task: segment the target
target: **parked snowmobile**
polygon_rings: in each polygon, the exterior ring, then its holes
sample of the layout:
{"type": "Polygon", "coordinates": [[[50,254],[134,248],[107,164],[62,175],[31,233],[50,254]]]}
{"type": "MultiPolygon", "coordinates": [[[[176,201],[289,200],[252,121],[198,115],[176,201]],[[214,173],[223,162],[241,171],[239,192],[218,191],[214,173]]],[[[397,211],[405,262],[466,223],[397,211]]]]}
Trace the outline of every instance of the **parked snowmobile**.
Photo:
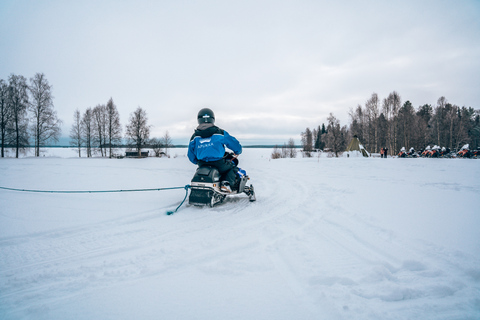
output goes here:
{"type": "Polygon", "coordinates": [[[409,150],[408,154],[407,152],[407,157],[412,158],[417,158],[418,156],[417,152],[416,154],[415,151],[415,150],[412,146],[409,150]]]}
{"type": "Polygon", "coordinates": [[[469,148],[469,144],[465,144],[462,148],[457,154],[458,157],[465,158],[471,158],[473,156],[472,152],[470,152],[469,148]]]}
{"type": "Polygon", "coordinates": [[[426,156],[430,158],[438,158],[440,155],[440,147],[436,145],[427,153],[427,155],[426,156]]]}
{"type": "Polygon", "coordinates": [[[427,146],[423,152],[421,153],[421,157],[427,157],[427,154],[429,154],[431,150],[430,146],[431,145],[427,146]]]}
{"type": "Polygon", "coordinates": [[[405,147],[402,147],[398,155],[397,155],[398,157],[403,158],[407,157],[407,155],[405,147]]]}
{"type": "Polygon", "coordinates": [[[442,148],[439,154],[439,157],[444,158],[451,158],[450,149],[448,148],[442,147],[442,148]]]}
{"type": "MultiPolygon", "coordinates": [[[[236,181],[231,193],[222,191],[220,188],[221,184],[221,176],[217,168],[207,165],[203,165],[198,167],[191,181],[190,188],[189,204],[197,206],[203,206],[207,205],[211,207],[224,201],[227,196],[245,193],[251,202],[256,201],[253,185],[247,186],[249,178],[245,171],[237,167],[238,169],[236,181]]],[[[228,152],[225,157],[235,163],[236,167],[238,164],[238,159],[228,152]]]]}

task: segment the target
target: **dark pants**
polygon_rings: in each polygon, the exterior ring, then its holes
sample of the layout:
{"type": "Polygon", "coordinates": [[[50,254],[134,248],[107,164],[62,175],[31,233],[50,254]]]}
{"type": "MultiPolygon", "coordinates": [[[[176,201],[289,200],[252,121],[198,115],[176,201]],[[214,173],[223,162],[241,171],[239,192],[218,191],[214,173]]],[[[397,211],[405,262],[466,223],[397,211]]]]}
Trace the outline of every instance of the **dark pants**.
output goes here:
{"type": "Polygon", "coordinates": [[[201,166],[206,165],[216,167],[219,171],[221,175],[221,180],[223,181],[227,181],[230,185],[233,190],[235,188],[238,168],[235,165],[231,160],[224,159],[220,159],[220,160],[209,162],[199,160],[197,165],[201,166]]]}

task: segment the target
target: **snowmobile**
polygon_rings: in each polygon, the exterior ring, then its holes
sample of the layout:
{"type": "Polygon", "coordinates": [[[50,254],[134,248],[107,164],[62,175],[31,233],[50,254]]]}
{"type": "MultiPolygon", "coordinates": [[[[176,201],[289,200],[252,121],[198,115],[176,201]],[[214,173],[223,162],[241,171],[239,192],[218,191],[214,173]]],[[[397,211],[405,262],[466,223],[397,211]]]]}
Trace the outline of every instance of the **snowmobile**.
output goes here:
{"type": "Polygon", "coordinates": [[[471,151],[469,149],[469,144],[465,144],[457,154],[458,157],[463,158],[471,158],[473,155],[471,151]]]}
{"type": "Polygon", "coordinates": [[[251,202],[256,200],[254,189],[252,185],[246,186],[249,178],[245,171],[237,167],[238,163],[238,159],[228,152],[224,157],[233,162],[238,170],[235,185],[231,186],[232,192],[225,192],[221,190],[221,175],[216,167],[204,165],[198,167],[191,181],[190,187],[189,204],[197,206],[208,206],[212,207],[217,204],[223,202],[227,196],[245,193],[251,202]]]}
{"type": "Polygon", "coordinates": [[[449,148],[442,147],[442,148],[439,154],[439,157],[444,158],[451,158],[451,152],[449,148]]]}
{"type": "Polygon", "coordinates": [[[438,158],[440,154],[440,147],[436,145],[430,150],[431,151],[427,153],[427,157],[430,158],[438,158]]]}
{"type": "Polygon", "coordinates": [[[412,146],[407,154],[407,157],[412,158],[417,158],[418,156],[418,154],[416,153],[414,148],[412,146]]]}
{"type": "Polygon", "coordinates": [[[422,157],[433,158],[438,158],[440,155],[440,147],[436,145],[434,147],[430,148],[430,146],[427,146],[425,150],[426,151],[423,151],[421,155],[422,157]]]}
{"type": "Polygon", "coordinates": [[[398,155],[397,155],[398,157],[403,158],[407,157],[407,155],[405,147],[402,147],[398,155]]]}
{"type": "Polygon", "coordinates": [[[422,151],[421,156],[422,157],[427,157],[427,154],[429,154],[431,150],[430,145],[426,147],[424,151],[422,151]]]}

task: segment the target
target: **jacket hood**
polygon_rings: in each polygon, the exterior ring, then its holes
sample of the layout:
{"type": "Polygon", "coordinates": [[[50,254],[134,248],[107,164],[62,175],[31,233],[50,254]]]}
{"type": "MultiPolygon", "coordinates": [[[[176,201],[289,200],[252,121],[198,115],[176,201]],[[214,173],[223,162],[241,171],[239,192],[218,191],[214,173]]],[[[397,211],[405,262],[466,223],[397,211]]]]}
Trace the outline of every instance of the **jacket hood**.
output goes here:
{"type": "Polygon", "coordinates": [[[205,138],[209,137],[216,133],[221,133],[221,129],[218,128],[218,127],[211,123],[202,123],[196,128],[195,133],[195,135],[200,137],[205,138]]]}

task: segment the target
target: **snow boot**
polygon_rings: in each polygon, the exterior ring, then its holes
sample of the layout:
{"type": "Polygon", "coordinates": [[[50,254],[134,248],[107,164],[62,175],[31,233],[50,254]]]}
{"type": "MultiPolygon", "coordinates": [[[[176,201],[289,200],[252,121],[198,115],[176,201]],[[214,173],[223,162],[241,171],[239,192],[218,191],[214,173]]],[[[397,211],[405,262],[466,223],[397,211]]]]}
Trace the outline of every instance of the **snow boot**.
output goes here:
{"type": "Polygon", "coordinates": [[[231,187],[230,186],[229,182],[225,181],[222,181],[220,189],[222,189],[220,190],[227,193],[231,193],[232,191],[231,187]]]}

